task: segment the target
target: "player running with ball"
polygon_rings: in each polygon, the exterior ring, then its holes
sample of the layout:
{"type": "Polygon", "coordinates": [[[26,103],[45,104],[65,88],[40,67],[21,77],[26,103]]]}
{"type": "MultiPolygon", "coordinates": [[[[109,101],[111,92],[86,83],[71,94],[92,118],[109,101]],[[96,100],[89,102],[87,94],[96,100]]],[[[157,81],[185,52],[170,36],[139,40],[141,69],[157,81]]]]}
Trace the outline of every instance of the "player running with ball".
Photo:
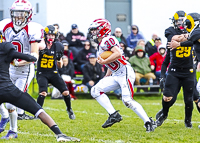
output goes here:
{"type": "Polygon", "coordinates": [[[92,97],[96,99],[99,104],[106,109],[109,114],[108,120],[101,127],[106,128],[112,126],[114,123],[119,122],[122,120],[122,116],[115,110],[108,97],[105,93],[111,91],[121,88],[122,92],[122,100],[125,106],[131,109],[143,120],[145,124],[146,130],[148,132],[155,131],[153,130],[157,127],[152,119],[148,117],[142,106],[132,98],[134,93],[134,89],[133,85],[135,80],[135,74],[132,67],[130,65],[125,59],[123,55],[123,52],[117,39],[113,36],[111,36],[111,25],[109,21],[105,19],[97,19],[92,22],[92,23],[89,28],[89,31],[92,37],[92,39],[97,39],[99,42],[99,46],[98,53],[99,55],[105,51],[109,51],[114,52],[105,60],[98,56],[98,63],[102,65],[105,65],[108,69],[106,74],[104,78],[99,81],[96,85],[92,87],[91,92],[92,97]]]}

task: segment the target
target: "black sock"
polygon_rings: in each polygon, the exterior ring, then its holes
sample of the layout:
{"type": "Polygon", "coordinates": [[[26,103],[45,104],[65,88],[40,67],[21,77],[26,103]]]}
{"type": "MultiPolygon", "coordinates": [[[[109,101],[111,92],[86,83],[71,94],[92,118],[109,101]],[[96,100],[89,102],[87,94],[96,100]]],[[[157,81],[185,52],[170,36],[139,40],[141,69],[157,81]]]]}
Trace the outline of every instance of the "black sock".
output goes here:
{"type": "Polygon", "coordinates": [[[168,116],[169,108],[171,107],[170,104],[171,106],[170,102],[166,102],[162,99],[163,112],[164,116],[168,116]]]}
{"type": "Polygon", "coordinates": [[[54,125],[51,127],[50,128],[56,135],[61,134],[62,134],[62,133],[57,125],[54,125]]]}
{"type": "Polygon", "coordinates": [[[64,96],[64,100],[66,104],[67,108],[67,110],[70,110],[71,108],[71,98],[69,94],[68,96],[64,96]]]}
{"type": "Polygon", "coordinates": [[[39,95],[37,99],[37,103],[42,107],[44,102],[45,96],[39,95]]]}

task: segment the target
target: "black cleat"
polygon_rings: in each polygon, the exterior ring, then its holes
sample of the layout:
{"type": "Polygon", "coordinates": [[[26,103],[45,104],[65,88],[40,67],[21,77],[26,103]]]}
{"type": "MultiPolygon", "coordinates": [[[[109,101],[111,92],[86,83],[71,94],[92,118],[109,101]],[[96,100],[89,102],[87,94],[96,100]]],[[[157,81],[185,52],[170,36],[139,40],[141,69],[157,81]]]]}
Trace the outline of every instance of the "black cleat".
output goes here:
{"type": "Polygon", "coordinates": [[[163,112],[163,109],[161,109],[156,115],[156,121],[159,117],[163,112]]]}
{"type": "Polygon", "coordinates": [[[192,128],[192,126],[191,119],[185,119],[185,124],[186,128],[192,128]]]}
{"type": "Polygon", "coordinates": [[[154,120],[153,122],[153,120],[150,116],[149,120],[150,118],[150,123],[148,120],[145,124],[146,132],[153,132],[157,126],[155,122],[154,120]]]}
{"type": "Polygon", "coordinates": [[[33,120],[35,118],[32,116],[30,116],[24,113],[22,114],[18,114],[18,115],[17,119],[20,120],[33,120]]]}
{"type": "Polygon", "coordinates": [[[104,128],[111,127],[114,123],[119,122],[122,120],[122,116],[118,113],[118,111],[114,112],[113,114],[109,115],[109,116],[107,120],[102,126],[104,128]]]}
{"type": "Polygon", "coordinates": [[[158,118],[156,121],[157,127],[161,126],[163,123],[167,118],[167,116],[165,116],[164,117],[163,112],[158,118]]]}
{"type": "Polygon", "coordinates": [[[70,119],[74,120],[75,119],[75,115],[72,109],[68,110],[67,111],[67,112],[69,116],[70,119]]]}

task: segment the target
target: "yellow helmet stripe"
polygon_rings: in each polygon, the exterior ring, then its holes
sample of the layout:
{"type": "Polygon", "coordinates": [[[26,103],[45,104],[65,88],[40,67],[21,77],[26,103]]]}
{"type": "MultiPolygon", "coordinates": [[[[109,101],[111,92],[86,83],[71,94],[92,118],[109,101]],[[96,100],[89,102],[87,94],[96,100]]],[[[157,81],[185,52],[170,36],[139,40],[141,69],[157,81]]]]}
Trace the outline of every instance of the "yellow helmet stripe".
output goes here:
{"type": "Polygon", "coordinates": [[[185,29],[189,32],[191,32],[195,25],[194,20],[191,15],[187,15],[186,19],[188,19],[191,23],[191,28],[187,28],[185,29]]]}
{"type": "Polygon", "coordinates": [[[177,13],[174,14],[174,19],[177,20],[179,19],[179,17],[177,13]]]}
{"type": "Polygon", "coordinates": [[[44,29],[46,34],[50,33],[49,32],[49,28],[48,27],[44,27],[46,28],[44,29]]]}

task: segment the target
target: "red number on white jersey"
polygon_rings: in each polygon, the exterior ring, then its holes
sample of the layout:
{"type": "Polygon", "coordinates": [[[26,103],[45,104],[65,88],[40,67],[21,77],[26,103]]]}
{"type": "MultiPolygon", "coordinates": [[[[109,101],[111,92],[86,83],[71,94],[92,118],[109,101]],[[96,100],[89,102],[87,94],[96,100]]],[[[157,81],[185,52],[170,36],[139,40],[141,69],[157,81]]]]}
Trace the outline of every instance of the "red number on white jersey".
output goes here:
{"type": "Polygon", "coordinates": [[[109,38],[109,40],[105,41],[104,45],[105,43],[107,46],[107,48],[112,48],[110,47],[115,46],[115,40],[113,38],[109,38]]]}
{"type": "Polygon", "coordinates": [[[23,46],[21,42],[19,41],[12,41],[11,43],[13,44],[16,50],[17,51],[23,53],[23,46]]]}
{"type": "Polygon", "coordinates": [[[118,62],[115,61],[109,64],[108,65],[111,69],[115,71],[120,67],[118,62]]]}
{"type": "MultiPolygon", "coordinates": [[[[23,53],[23,46],[21,42],[19,41],[12,41],[11,43],[13,44],[16,50],[17,51],[21,53],[23,53]]],[[[21,61],[21,59],[18,59],[18,61],[21,61]]]]}

